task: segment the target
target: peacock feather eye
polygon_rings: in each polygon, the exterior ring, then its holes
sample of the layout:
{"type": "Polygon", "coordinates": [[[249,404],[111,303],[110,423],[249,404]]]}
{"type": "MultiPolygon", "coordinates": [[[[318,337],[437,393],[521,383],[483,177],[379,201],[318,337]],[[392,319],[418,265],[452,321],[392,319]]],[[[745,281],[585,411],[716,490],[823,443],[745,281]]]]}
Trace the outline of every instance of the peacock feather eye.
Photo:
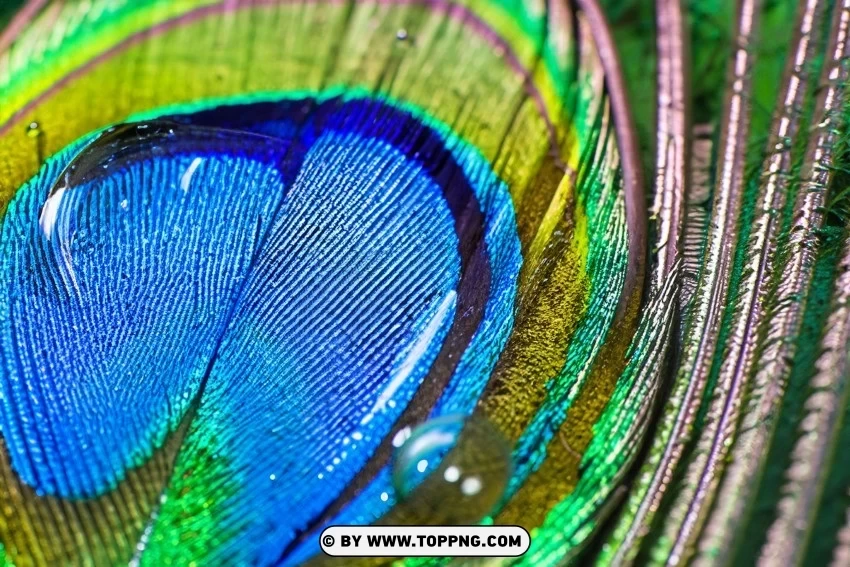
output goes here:
{"type": "Polygon", "coordinates": [[[498,565],[850,565],[850,473],[841,450],[849,440],[850,311],[849,137],[850,0],[655,0],[6,0],[0,4],[0,564],[5,566],[104,565],[473,565],[482,549],[405,547],[398,557],[329,557],[326,530],[357,526],[375,530],[519,530],[529,545],[512,554],[489,543],[498,565]]]}
{"type": "Polygon", "coordinates": [[[608,33],[587,9],[530,2],[99,2],[27,3],[9,22],[3,39],[0,141],[2,199],[0,313],[2,473],[0,535],[6,560],[14,564],[298,564],[320,555],[318,536],[327,525],[517,523],[535,530],[538,547],[564,537],[563,506],[579,478],[582,455],[622,372],[640,301],[644,239],[638,167],[620,154],[634,142],[627,113],[612,104],[598,38],[608,33]]]}

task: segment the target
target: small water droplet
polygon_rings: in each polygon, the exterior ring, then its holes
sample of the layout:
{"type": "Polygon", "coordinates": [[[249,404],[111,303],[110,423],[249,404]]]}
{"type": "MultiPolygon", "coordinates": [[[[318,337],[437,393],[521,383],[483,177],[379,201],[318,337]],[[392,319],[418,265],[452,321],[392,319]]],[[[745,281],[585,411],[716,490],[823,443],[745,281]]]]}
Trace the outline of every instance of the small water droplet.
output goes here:
{"type": "Polygon", "coordinates": [[[393,446],[397,448],[401,447],[406,440],[410,437],[411,433],[411,427],[405,427],[398,431],[394,437],[392,441],[393,446]]]}
{"type": "Polygon", "coordinates": [[[401,524],[457,524],[474,523],[491,513],[502,497],[513,470],[509,445],[496,428],[484,418],[476,416],[470,417],[451,415],[430,420],[412,429],[402,445],[396,451],[393,466],[393,483],[400,503],[392,512],[393,520],[401,524]]]}
{"type": "Polygon", "coordinates": [[[27,136],[34,138],[40,135],[41,132],[39,123],[33,120],[27,127],[27,136]]]}
{"type": "Polygon", "coordinates": [[[402,28],[400,28],[396,33],[396,38],[401,41],[405,41],[408,37],[408,33],[406,29],[402,28]]]}

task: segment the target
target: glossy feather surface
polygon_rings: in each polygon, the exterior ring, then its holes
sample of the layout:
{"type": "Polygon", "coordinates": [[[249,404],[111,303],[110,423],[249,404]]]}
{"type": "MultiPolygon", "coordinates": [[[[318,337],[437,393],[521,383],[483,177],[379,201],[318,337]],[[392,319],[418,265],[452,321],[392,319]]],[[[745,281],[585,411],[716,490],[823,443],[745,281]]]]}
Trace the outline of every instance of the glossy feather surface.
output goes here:
{"type": "MultiPolygon", "coordinates": [[[[325,563],[317,535],[334,524],[519,524],[532,535],[527,554],[493,563],[535,565],[791,565],[850,564],[850,479],[842,451],[847,437],[847,96],[850,5],[842,0],[770,1],[304,0],[29,0],[0,8],[0,508],[0,556],[10,565],[285,565],[325,563]],[[461,490],[460,474],[474,475],[476,491],[461,490]]],[[[446,564],[449,559],[398,559],[407,565],[446,564]]]]}

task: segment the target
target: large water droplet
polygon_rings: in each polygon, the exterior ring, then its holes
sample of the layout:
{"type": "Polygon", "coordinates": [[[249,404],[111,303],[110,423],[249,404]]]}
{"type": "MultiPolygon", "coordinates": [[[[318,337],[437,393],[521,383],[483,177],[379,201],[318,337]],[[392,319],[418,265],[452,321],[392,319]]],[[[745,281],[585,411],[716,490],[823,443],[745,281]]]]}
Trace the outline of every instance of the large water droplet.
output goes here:
{"type": "MultiPolygon", "coordinates": [[[[162,172],[161,163],[170,158],[182,157],[190,160],[185,167],[172,181],[187,194],[193,176],[206,157],[223,155],[248,157],[280,166],[286,149],[279,140],[248,132],[240,132],[219,128],[183,124],[168,120],[152,120],[145,122],[122,124],[104,130],[70,161],[54,182],[41,208],[39,223],[46,237],[51,240],[55,227],[62,226],[64,230],[60,236],[69,241],[76,235],[75,220],[68,209],[66,199],[85,205],[79,189],[91,190],[99,180],[108,178],[134,164],[147,163],[153,172],[162,172]],[[60,211],[66,209],[66,222],[60,222],[60,211]]],[[[128,210],[130,201],[122,196],[116,201],[122,210],[128,210]]]]}
{"type": "Polygon", "coordinates": [[[467,524],[476,522],[493,512],[503,495],[512,471],[510,448],[504,438],[490,422],[481,417],[452,415],[433,419],[409,431],[403,431],[397,439],[405,438],[396,452],[393,471],[393,482],[401,503],[390,514],[392,521],[405,524],[467,524]]]}
{"type": "Polygon", "coordinates": [[[62,188],[81,185],[112,174],[113,170],[142,159],[183,155],[227,153],[233,155],[242,155],[268,159],[282,153],[280,141],[259,134],[232,131],[227,129],[184,124],[163,119],[144,122],[120,124],[106,129],[81,152],[73,160],[60,175],[52,189],[51,194],[62,188]]]}

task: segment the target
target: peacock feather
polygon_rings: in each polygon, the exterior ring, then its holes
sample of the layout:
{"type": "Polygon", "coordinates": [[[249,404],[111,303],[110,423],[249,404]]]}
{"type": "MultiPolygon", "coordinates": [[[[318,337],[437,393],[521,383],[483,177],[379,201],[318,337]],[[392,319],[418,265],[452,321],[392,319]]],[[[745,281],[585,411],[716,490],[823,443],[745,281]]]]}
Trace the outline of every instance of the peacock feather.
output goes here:
{"type": "MultiPolygon", "coordinates": [[[[321,531],[332,525],[520,525],[530,533],[531,547],[520,557],[488,560],[511,565],[850,565],[850,469],[840,448],[850,442],[850,233],[848,229],[850,0],[118,0],[5,0],[0,11],[0,553],[4,565],[318,565],[332,561],[318,545],[321,531]]],[[[470,558],[374,558],[339,564],[464,565],[470,558]]]]}

